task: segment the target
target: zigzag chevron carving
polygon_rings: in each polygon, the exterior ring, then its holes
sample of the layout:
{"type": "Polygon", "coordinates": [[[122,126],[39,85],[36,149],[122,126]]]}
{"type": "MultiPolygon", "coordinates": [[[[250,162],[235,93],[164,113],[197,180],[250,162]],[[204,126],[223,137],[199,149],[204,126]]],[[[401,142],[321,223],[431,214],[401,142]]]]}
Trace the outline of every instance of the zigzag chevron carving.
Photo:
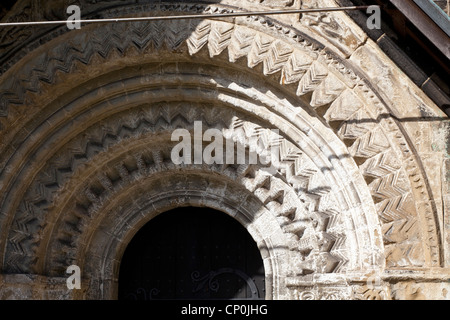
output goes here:
{"type": "Polygon", "coordinates": [[[326,77],[328,74],[328,68],[323,64],[316,61],[311,66],[306,73],[301,79],[297,91],[297,95],[303,95],[310,92],[315,90],[319,85],[326,77]]]}
{"type": "MultiPolygon", "coordinates": [[[[30,232],[44,227],[45,216],[60,194],[64,192],[65,186],[84,165],[114,145],[125,143],[126,137],[139,136],[151,132],[165,131],[171,128],[192,126],[193,121],[201,119],[206,109],[216,114],[215,123],[210,123],[211,127],[224,128],[224,136],[248,145],[250,138],[256,137],[266,146],[275,144],[281,146],[280,151],[281,162],[277,166],[279,174],[272,176],[265,173],[256,166],[247,166],[246,170],[240,170],[238,166],[232,176],[234,180],[241,179],[246,188],[255,194],[268,209],[274,213],[281,226],[290,239],[290,248],[299,269],[294,273],[327,272],[335,272],[343,270],[347,261],[345,250],[345,238],[337,229],[328,232],[328,220],[331,215],[340,215],[336,210],[332,213],[316,211],[320,206],[321,195],[327,195],[328,211],[332,207],[337,208],[332,200],[334,196],[328,192],[327,182],[313,163],[292,144],[269,130],[261,128],[247,121],[235,118],[228,130],[221,122],[226,116],[218,117],[224,110],[185,105],[181,107],[167,107],[162,105],[157,109],[161,112],[141,110],[116,118],[100,127],[96,127],[88,131],[70,143],[65,150],[57,155],[39,175],[27,193],[16,216],[16,223],[10,233],[10,253],[5,260],[9,270],[16,272],[29,272],[21,266],[33,266],[40,239],[36,233],[30,232]],[[300,189],[304,195],[311,193],[308,204],[300,200],[297,194],[300,189]],[[294,182],[294,190],[285,182],[294,182]],[[152,114],[151,118],[147,118],[145,114],[152,114]],[[186,118],[183,112],[188,112],[186,118]]],[[[59,243],[64,252],[73,252],[84,225],[89,225],[85,220],[93,216],[106,196],[111,194],[124,183],[131,183],[139,176],[145,176],[156,170],[163,170],[163,163],[171,163],[167,156],[171,152],[162,152],[154,146],[149,150],[144,150],[114,167],[115,174],[107,174],[105,170],[100,172],[88,188],[83,184],[84,192],[78,193],[78,211],[66,221],[64,229],[60,231],[59,243]]],[[[59,262],[63,265],[68,262],[67,257],[59,262]]],[[[222,167],[222,175],[230,168],[222,167]]],[[[336,227],[336,221],[329,226],[336,227]]]]}
{"type": "Polygon", "coordinates": [[[417,257],[423,257],[422,246],[419,236],[419,229],[417,225],[417,217],[414,202],[410,192],[406,187],[409,183],[399,161],[395,156],[391,149],[372,157],[360,167],[369,184],[373,198],[376,203],[379,217],[383,227],[383,236],[385,244],[385,248],[390,252],[399,248],[407,248],[402,251],[403,255],[392,254],[388,254],[390,266],[402,266],[409,265],[422,266],[425,262],[419,258],[408,258],[414,254],[417,257]]]}
{"type": "Polygon", "coordinates": [[[234,25],[230,24],[224,24],[220,23],[212,22],[212,26],[211,31],[209,35],[208,42],[208,46],[210,57],[213,57],[220,54],[227,48],[230,43],[231,37],[234,32],[234,25]]]}
{"type": "MultiPolygon", "coordinates": [[[[292,50],[291,45],[243,26],[237,26],[229,23],[213,21],[202,21],[197,25],[192,21],[183,24],[176,21],[160,22],[114,25],[109,32],[92,34],[89,39],[84,39],[82,47],[76,48],[68,44],[56,48],[51,52],[42,54],[37,59],[36,67],[17,79],[1,85],[3,89],[0,93],[0,116],[6,116],[8,107],[12,104],[24,104],[26,92],[39,92],[40,81],[50,84],[54,83],[56,71],[69,73],[75,60],[87,65],[92,57],[97,54],[106,59],[113,50],[123,54],[129,47],[135,47],[139,50],[161,49],[164,45],[171,50],[177,50],[182,44],[186,43],[190,54],[194,55],[202,49],[207,48],[211,57],[221,54],[227,49],[230,61],[235,61],[241,57],[247,56],[248,66],[253,68],[263,62],[265,75],[282,72],[281,82],[292,83],[299,81],[306,72],[307,78],[299,84],[298,94],[302,95],[315,89],[328,73],[326,67],[318,63],[311,65],[314,59],[309,55],[296,50],[292,50]],[[130,32],[134,36],[131,41],[129,36],[130,32]]],[[[334,77],[327,80],[327,84],[333,84],[334,89],[326,91],[322,86],[316,94],[318,98],[316,104],[335,98],[343,85],[338,78],[334,77]]]]}
{"type": "Polygon", "coordinates": [[[193,31],[190,36],[187,40],[187,44],[189,49],[189,53],[192,55],[196,54],[197,52],[201,50],[203,46],[207,44],[208,42],[209,35],[211,31],[211,23],[208,21],[203,21],[199,23],[199,24],[193,31]]]}
{"type": "MultiPolygon", "coordinates": [[[[358,82],[358,77],[353,74],[335,74],[336,68],[331,69],[317,47],[296,35],[298,47],[275,37],[273,32],[266,34],[246,26],[216,21],[212,22],[206,20],[199,23],[190,22],[182,27],[176,22],[142,24],[118,24],[88,35],[82,35],[72,43],[61,43],[51,51],[35,57],[34,68],[2,81],[0,85],[0,117],[8,117],[8,108],[27,104],[27,94],[40,93],[42,84],[50,85],[55,83],[57,73],[71,73],[78,63],[88,65],[94,57],[109,58],[113,52],[123,55],[131,47],[140,51],[163,50],[186,50],[192,56],[205,49],[210,57],[227,54],[230,62],[246,58],[248,67],[253,68],[261,65],[264,75],[279,75],[281,84],[297,85],[296,95],[308,97],[311,93],[310,105],[315,108],[327,106],[324,118],[348,146],[352,155],[360,166],[361,171],[371,188],[381,221],[392,226],[386,229],[386,245],[406,238],[405,232],[413,243],[419,228],[411,227],[398,227],[397,220],[404,226],[412,226],[416,217],[416,210],[412,204],[410,190],[398,188],[397,181],[408,176],[401,167],[390,163],[393,148],[382,125],[373,121],[367,110],[371,100],[363,95],[370,96],[370,91],[360,80],[357,87],[351,88],[342,81],[342,77],[352,78],[348,82],[358,82]]],[[[298,189],[323,199],[327,194],[327,189],[318,187],[315,169],[302,164],[301,155],[289,154],[287,145],[282,147],[287,180],[298,189]]],[[[65,162],[54,172],[46,185],[46,190],[59,187],[52,178],[67,174],[81,161],[99,151],[98,145],[114,141],[114,133],[98,138],[95,143],[82,146],[69,162],[65,162]]],[[[17,234],[12,237],[11,245],[22,254],[26,246],[20,244],[30,241],[22,232],[28,228],[31,220],[17,219],[17,234]]],[[[36,209],[51,205],[43,200],[41,187],[33,191],[33,199],[21,210],[33,213],[33,223],[39,219],[36,209]]],[[[278,30],[285,36],[295,38],[280,26],[278,30]]],[[[292,214],[289,208],[282,208],[287,217],[292,214]]],[[[14,264],[18,258],[10,257],[10,263],[14,264]]],[[[432,228],[429,229],[430,237],[434,237],[432,228]]],[[[104,180],[105,185],[111,187],[108,181],[104,180]]],[[[419,265],[423,262],[414,261],[419,265]]]]}
{"type": "Polygon", "coordinates": [[[287,62],[291,56],[293,51],[291,47],[280,41],[276,41],[272,43],[272,44],[269,50],[267,58],[264,61],[264,74],[272,74],[278,72],[284,68],[287,62]]]}
{"type": "Polygon", "coordinates": [[[250,30],[246,28],[237,28],[233,33],[228,50],[229,58],[231,62],[236,62],[240,58],[247,56],[250,50],[254,40],[254,33],[250,30]]]}
{"type": "Polygon", "coordinates": [[[381,124],[374,121],[365,109],[361,99],[353,90],[346,89],[331,105],[323,117],[334,127],[341,139],[349,145],[349,152],[360,166],[360,170],[368,184],[378,211],[378,215],[384,232],[383,236],[388,253],[389,266],[404,266],[410,263],[415,266],[424,266],[423,258],[423,250],[419,235],[420,231],[417,225],[417,214],[409,185],[410,183],[400,161],[399,156],[395,153],[381,124]],[[405,248],[401,254],[390,254],[394,247],[400,247],[405,248]]]}

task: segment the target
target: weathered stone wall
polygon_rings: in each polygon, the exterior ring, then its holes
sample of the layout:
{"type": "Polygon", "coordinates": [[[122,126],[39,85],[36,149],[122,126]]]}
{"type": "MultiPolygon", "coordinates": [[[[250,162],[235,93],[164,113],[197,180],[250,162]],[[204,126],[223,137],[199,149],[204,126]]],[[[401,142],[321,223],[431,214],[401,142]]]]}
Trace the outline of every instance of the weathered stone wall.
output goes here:
{"type": "MultiPolygon", "coordinates": [[[[0,263],[1,277],[0,298],[37,299],[115,299],[121,254],[136,231],[158,213],[183,205],[209,206],[225,211],[244,225],[262,250],[269,299],[449,299],[450,253],[449,120],[344,12],[264,17],[91,25],[69,32],[66,27],[33,29],[11,28],[2,34],[0,89],[0,263]],[[192,131],[195,120],[250,148],[250,138],[256,134],[263,142],[280,145],[281,160],[270,175],[259,165],[174,165],[170,158],[170,133],[179,126],[192,131]],[[64,286],[65,268],[76,263],[83,271],[83,290],[69,291],[64,286]],[[273,135],[271,129],[279,129],[279,135],[273,135]]],[[[86,16],[107,17],[148,14],[228,12],[266,8],[328,7],[336,4],[330,0],[239,2],[231,0],[215,4],[137,3],[130,1],[81,3],[86,16]]],[[[7,17],[14,20],[65,18],[59,9],[68,3],[47,1],[44,7],[36,1],[21,1],[7,17]]]]}

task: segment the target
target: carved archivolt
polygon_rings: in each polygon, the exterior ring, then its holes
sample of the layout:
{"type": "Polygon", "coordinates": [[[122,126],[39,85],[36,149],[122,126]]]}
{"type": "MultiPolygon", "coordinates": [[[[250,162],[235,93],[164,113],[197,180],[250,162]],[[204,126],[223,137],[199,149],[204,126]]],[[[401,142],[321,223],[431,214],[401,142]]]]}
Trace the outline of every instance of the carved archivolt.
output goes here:
{"type": "MultiPolygon", "coordinates": [[[[380,272],[386,267],[411,267],[440,266],[441,252],[434,211],[420,164],[404,130],[385,103],[354,66],[303,33],[267,18],[250,17],[224,21],[215,20],[126,23],[84,27],[80,30],[62,34],[59,30],[49,32],[35,41],[29,40],[20,63],[10,58],[0,79],[0,209],[1,270],[10,273],[34,273],[57,277],[71,263],[83,263],[93,283],[110,281],[110,291],[87,293],[92,297],[112,297],[122,251],[137,229],[159,212],[181,205],[206,205],[221,208],[244,224],[260,246],[272,286],[272,298],[334,296],[333,292],[286,291],[287,282],[323,274],[349,274],[369,271],[380,272]],[[276,173],[268,176],[259,165],[194,165],[178,167],[170,163],[170,132],[179,127],[192,129],[193,121],[200,121],[247,146],[250,135],[256,133],[263,142],[280,144],[281,160],[276,173]],[[279,135],[274,137],[269,129],[279,129],[279,135]]],[[[102,16],[142,13],[232,11],[234,7],[219,5],[179,5],[175,4],[129,5],[124,4],[112,10],[99,10],[102,16]]],[[[311,20],[311,27],[321,27],[323,19],[311,20]]],[[[354,296],[351,289],[345,286],[348,298],[354,296]]]]}

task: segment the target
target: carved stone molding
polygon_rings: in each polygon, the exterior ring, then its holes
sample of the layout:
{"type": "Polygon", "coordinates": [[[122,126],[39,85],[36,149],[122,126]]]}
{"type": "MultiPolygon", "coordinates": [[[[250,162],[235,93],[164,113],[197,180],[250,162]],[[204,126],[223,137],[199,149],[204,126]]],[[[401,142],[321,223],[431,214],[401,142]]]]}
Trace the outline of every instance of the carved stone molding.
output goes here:
{"type": "Polygon", "coordinates": [[[294,298],[300,300],[386,300],[391,298],[388,284],[380,279],[378,276],[369,276],[335,275],[311,275],[311,276],[292,278],[287,278],[287,285],[292,290],[294,298]]]}
{"type": "MultiPolygon", "coordinates": [[[[32,252],[39,253],[43,250],[35,249],[24,243],[39,243],[39,238],[25,240],[22,229],[37,230],[44,228],[44,225],[35,225],[40,221],[49,221],[45,216],[56,210],[63,212],[69,211],[58,207],[59,202],[64,201],[65,190],[71,190],[72,195],[75,187],[65,186],[73,179],[81,179],[83,167],[88,164],[92,167],[98,154],[106,153],[101,157],[102,162],[126,141],[131,144],[135,138],[141,144],[141,140],[146,142],[145,148],[135,150],[136,154],[115,164],[109,173],[107,169],[102,169],[99,178],[90,186],[86,179],[77,192],[77,210],[84,209],[82,216],[93,216],[98,200],[106,204],[113,196],[106,193],[121,194],[113,186],[122,187],[115,180],[131,183],[142,175],[155,174],[160,170],[164,171],[161,163],[170,164],[170,149],[175,145],[170,140],[170,133],[178,126],[192,129],[193,125],[192,120],[208,123],[211,128],[222,128],[227,138],[249,147],[249,139],[256,134],[260,141],[280,143],[280,164],[273,164],[279,172],[280,178],[271,177],[262,170],[252,165],[226,166],[212,170],[239,181],[262,202],[267,209],[274,213],[280,222],[280,226],[291,239],[289,245],[291,250],[300,254],[296,259],[302,263],[311,272],[323,268],[322,272],[335,272],[343,267],[346,261],[345,242],[342,234],[327,233],[327,221],[341,211],[331,190],[323,176],[310,159],[291,143],[278,135],[270,136],[271,131],[234,117],[210,106],[199,107],[195,104],[164,104],[134,111],[130,114],[121,114],[119,118],[104,120],[102,125],[84,132],[50,160],[25,195],[24,200],[19,207],[16,218],[19,228],[11,230],[11,255],[7,261],[10,266],[9,272],[37,272],[32,263],[38,259],[32,252]],[[319,259],[325,259],[323,252],[336,252],[330,256],[329,266],[321,266],[319,259]],[[222,117],[207,120],[201,115],[206,112],[222,117]],[[162,141],[169,146],[164,151],[157,148],[162,141]],[[175,123],[167,122],[166,112],[170,114],[175,123]],[[28,260],[17,260],[18,256],[29,256],[28,260]],[[33,208],[32,221],[29,213],[29,208],[33,208]],[[230,128],[223,127],[225,123],[230,123],[230,128]],[[320,200],[324,194],[328,200],[320,200]],[[166,137],[162,140],[161,135],[165,132],[166,137]],[[28,266],[32,269],[19,269],[28,266]],[[149,116],[141,118],[142,113],[149,116]],[[297,198],[302,192],[302,199],[297,198]],[[137,173],[133,170],[144,170],[137,173]],[[157,138],[157,144],[152,143],[157,138]]],[[[58,240],[62,243],[72,243],[72,247],[62,251],[77,250],[77,245],[70,236],[75,229],[82,233],[82,227],[91,223],[79,221],[80,226],[75,228],[71,219],[67,224],[67,229],[60,227],[67,236],[58,240]]],[[[343,226],[334,225],[335,230],[343,230],[343,226]]],[[[299,265],[297,269],[290,272],[303,272],[299,265]]]]}
{"type": "MultiPolygon", "coordinates": [[[[368,181],[372,183],[372,192],[376,202],[380,202],[379,214],[383,221],[390,224],[385,228],[390,234],[405,229],[391,227],[391,222],[399,219],[414,225],[417,218],[411,195],[411,179],[418,180],[411,175],[420,174],[411,151],[395,121],[390,118],[373,121],[369,113],[378,112],[384,114],[383,105],[358,76],[349,72],[348,68],[338,61],[334,61],[330,54],[308,45],[308,41],[297,37],[299,45],[292,48],[291,44],[274,38],[270,33],[266,35],[249,27],[237,26],[224,22],[213,22],[205,21],[197,25],[191,25],[193,30],[186,42],[190,54],[195,55],[205,48],[211,58],[220,55],[228,48],[230,59],[235,61],[238,56],[247,56],[247,64],[251,67],[262,66],[264,75],[281,74],[281,82],[292,82],[299,78],[296,95],[307,99],[308,103],[317,110],[327,105],[328,110],[322,112],[328,123],[336,127],[339,137],[346,142],[352,155],[361,166],[361,171],[368,181]],[[382,165],[390,158],[395,160],[403,152],[404,158],[401,162],[411,164],[406,167],[386,166],[377,171],[378,164],[382,165]],[[395,188],[399,180],[403,184],[403,188],[395,188]],[[245,39],[253,39],[244,46],[245,39]],[[391,212],[394,207],[397,212],[391,212]]],[[[49,70],[33,70],[27,76],[28,82],[20,82],[19,78],[7,78],[12,84],[3,83],[14,91],[31,92],[38,92],[42,82],[35,80],[40,79],[52,84],[56,80],[51,70],[69,71],[72,62],[87,64],[96,54],[107,58],[115,49],[125,53],[127,46],[132,46],[144,52],[152,48],[158,49],[164,43],[174,50],[181,50],[185,35],[176,32],[182,26],[177,22],[170,22],[163,28],[161,22],[153,25],[143,24],[132,25],[124,24],[115,26],[109,31],[115,35],[109,35],[106,29],[89,35],[92,39],[86,42],[84,33],[74,36],[84,43],[91,45],[71,50],[69,42],[53,49],[51,54],[61,55],[62,58],[53,57],[44,52],[38,58],[35,65],[48,66],[49,70]],[[141,40],[132,42],[125,34],[135,28],[133,33],[141,40]],[[119,48],[113,49],[115,43],[119,48]],[[23,85],[32,87],[25,89],[23,85]]],[[[421,236],[401,236],[389,238],[401,242],[407,238],[408,243],[400,253],[417,252],[415,260],[404,262],[399,260],[397,253],[393,255],[393,266],[409,264],[422,265],[425,260],[419,258],[423,249],[419,242],[413,242],[421,236]]],[[[438,244],[431,245],[432,263],[439,263],[438,244]]],[[[17,96],[21,94],[3,93],[2,98],[17,96]]],[[[433,229],[429,229],[430,237],[433,233],[433,229]]],[[[419,229],[407,228],[413,232],[419,229]]],[[[391,239],[385,242],[389,247],[391,239]]],[[[431,208],[424,208],[426,213],[431,208]]],[[[4,105],[10,104],[4,100],[4,105]]],[[[30,103],[24,100],[24,105],[30,103]]]]}
{"type": "MultiPolygon", "coordinates": [[[[387,298],[385,288],[368,289],[348,281],[334,287],[284,290],[284,279],[311,274],[337,274],[358,270],[371,270],[378,274],[385,268],[440,267],[443,262],[436,207],[425,176],[423,165],[402,120],[393,113],[391,104],[359,67],[357,57],[365,54],[364,37],[341,22],[341,15],[301,17],[310,30],[320,31],[327,40],[326,45],[312,39],[311,34],[266,17],[239,18],[226,20],[178,21],[87,26],[71,33],[58,29],[26,36],[19,53],[8,47],[0,55],[5,62],[0,81],[0,214],[0,232],[1,270],[14,273],[31,273],[59,276],[66,263],[82,260],[85,254],[100,253],[106,255],[92,263],[103,263],[111,286],[106,296],[112,295],[121,247],[103,253],[104,239],[126,241],[133,231],[104,221],[107,202],[115,198],[125,201],[133,181],[147,183],[146,176],[175,175],[176,169],[168,164],[168,150],[159,146],[169,143],[170,131],[178,126],[191,128],[194,121],[201,120],[210,128],[219,128],[229,138],[248,145],[249,134],[255,134],[268,145],[278,143],[281,151],[281,161],[276,174],[264,175],[261,168],[249,166],[186,167],[180,171],[203,177],[221,176],[255,202],[251,220],[262,210],[282,236],[277,240],[286,249],[278,286],[272,293],[276,298],[387,298]],[[96,234],[96,225],[117,229],[114,237],[96,234]],[[89,247],[89,236],[103,238],[89,247]],[[354,55],[348,60],[342,59],[338,51],[354,55]],[[272,136],[269,129],[280,129],[280,136],[272,136]],[[340,44],[348,40],[352,51],[340,44]],[[343,28],[333,28],[337,22],[343,28]]],[[[216,4],[130,4],[126,1],[117,1],[118,6],[111,9],[100,2],[88,7],[99,17],[175,12],[179,13],[231,11],[233,6],[216,4]]],[[[139,209],[147,205],[136,198],[130,207],[148,218],[157,211],[139,209]]],[[[176,194],[172,206],[190,202],[182,197],[176,194]]],[[[196,186],[196,192],[214,179],[207,178],[196,186]]],[[[92,276],[92,287],[99,287],[98,279],[92,276]]],[[[106,297],[98,292],[89,297],[106,297]]],[[[240,192],[228,192],[231,198],[240,192]]],[[[133,220],[136,228],[142,221],[133,220]]]]}

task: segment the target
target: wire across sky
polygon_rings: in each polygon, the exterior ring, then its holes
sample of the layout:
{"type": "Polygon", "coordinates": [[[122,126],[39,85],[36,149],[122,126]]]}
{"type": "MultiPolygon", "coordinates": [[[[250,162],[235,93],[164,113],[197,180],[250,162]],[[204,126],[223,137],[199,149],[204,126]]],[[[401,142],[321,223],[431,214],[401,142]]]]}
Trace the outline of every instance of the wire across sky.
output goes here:
{"type": "Polygon", "coordinates": [[[175,20],[190,19],[200,19],[223,18],[231,17],[252,16],[282,15],[289,14],[315,13],[320,12],[346,11],[363,10],[367,9],[372,6],[350,6],[348,7],[336,7],[324,8],[302,9],[278,10],[249,12],[235,12],[211,14],[177,15],[157,16],[135,17],[120,17],[116,18],[94,19],[65,20],[45,21],[12,22],[8,22],[0,23],[0,27],[13,26],[27,26],[50,25],[67,24],[68,22],[73,23],[87,24],[88,23],[115,23],[122,22],[145,21],[175,20]]]}

